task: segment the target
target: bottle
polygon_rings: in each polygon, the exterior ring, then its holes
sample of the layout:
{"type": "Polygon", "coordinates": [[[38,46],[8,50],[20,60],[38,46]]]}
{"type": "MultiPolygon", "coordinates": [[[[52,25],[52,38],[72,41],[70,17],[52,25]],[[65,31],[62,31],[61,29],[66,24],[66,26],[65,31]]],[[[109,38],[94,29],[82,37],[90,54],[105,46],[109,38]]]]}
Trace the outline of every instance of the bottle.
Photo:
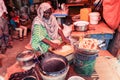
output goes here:
{"type": "Polygon", "coordinates": [[[85,21],[89,21],[89,13],[91,12],[91,8],[84,8],[80,9],[80,20],[85,21]]]}

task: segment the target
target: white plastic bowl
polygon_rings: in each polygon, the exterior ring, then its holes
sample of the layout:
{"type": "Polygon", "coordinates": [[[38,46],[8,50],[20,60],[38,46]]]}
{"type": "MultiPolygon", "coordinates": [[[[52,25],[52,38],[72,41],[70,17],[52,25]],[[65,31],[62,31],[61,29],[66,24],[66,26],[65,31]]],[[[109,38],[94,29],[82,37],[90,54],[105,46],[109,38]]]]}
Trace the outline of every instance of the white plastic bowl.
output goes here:
{"type": "Polygon", "coordinates": [[[68,79],[69,80],[85,80],[85,79],[79,76],[73,76],[68,79]]]}

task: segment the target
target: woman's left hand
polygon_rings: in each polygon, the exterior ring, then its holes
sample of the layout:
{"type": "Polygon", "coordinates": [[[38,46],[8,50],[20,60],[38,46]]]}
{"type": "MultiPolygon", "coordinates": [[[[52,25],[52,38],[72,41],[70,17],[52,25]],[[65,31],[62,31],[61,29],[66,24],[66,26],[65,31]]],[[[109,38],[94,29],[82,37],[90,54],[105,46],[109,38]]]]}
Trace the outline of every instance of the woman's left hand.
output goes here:
{"type": "Polygon", "coordinates": [[[70,44],[70,40],[66,38],[64,38],[63,41],[64,43],[69,44],[70,44]]]}

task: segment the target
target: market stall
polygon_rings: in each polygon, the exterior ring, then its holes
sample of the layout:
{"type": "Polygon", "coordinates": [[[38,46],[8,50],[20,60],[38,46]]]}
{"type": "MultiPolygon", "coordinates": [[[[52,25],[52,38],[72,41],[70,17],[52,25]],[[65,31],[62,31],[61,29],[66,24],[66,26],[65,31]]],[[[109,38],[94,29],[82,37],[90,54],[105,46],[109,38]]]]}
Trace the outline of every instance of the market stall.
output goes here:
{"type": "MultiPolygon", "coordinates": [[[[14,64],[8,67],[4,77],[4,80],[55,80],[75,80],[70,77],[74,77],[81,78],[81,80],[119,80],[120,78],[120,62],[119,58],[114,57],[109,51],[107,51],[110,41],[114,37],[115,31],[112,29],[102,20],[101,15],[99,12],[94,12],[99,14],[90,15],[90,13],[94,13],[91,8],[84,8],[79,10],[80,14],[77,15],[79,15],[79,19],[77,21],[73,21],[73,24],[67,25],[66,25],[62,22],[62,18],[69,16],[68,10],[69,12],[69,6],[83,6],[89,2],[89,0],[77,0],[81,3],[76,3],[72,2],[75,0],[66,0],[70,2],[68,3],[59,5],[62,7],[60,9],[56,9],[53,14],[56,18],[59,24],[63,24],[64,29],[62,34],[66,35],[64,33],[65,31],[67,35],[67,36],[61,38],[63,38],[70,41],[70,43],[62,42],[55,42],[54,40],[50,40],[50,42],[57,45],[58,43],[59,48],[52,47],[51,45],[47,46],[49,47],[46,53],[42,52],[41,45],[41,43],[38,48],[38,50],[34,50],[34,48],[28,50],[22,51],[16,56],[16,60],[14,64]],[[71,30],[67,29],[70,28],[71,30]],[[93,17],[92,18],[92,19],[89,18],[93,17]],[[91,21],[94,20],[93,22],[91,21]]],[[[47,40],[43,42],[47,44],[47,40]]],[[[33,29],[37,31],[39,29],[33,29]]],[[[120,51],[119,49],[118,53],[118,55],[120,51]]],[[[1,80],[1,76],[0,75],[0,80],[1,80]]],[[[39,1],[41,0],[37,0],[35,1],[39,1]]],[[[1,61],[1,57],[0,55],[0,59],[1,61]]],[[[57,29],[52,30],[53,31],[57,29]]],[[[44,44],[43,47],[45,46],[44,44]]]]}
{"type": "Polygon", "coordinates": [[[90,38],[94,38],[100,40],[101,40],[105,43],[100,43],[105,45],[101,46],[101,49],[106,50],[108,47],[109,42],[113,37],[114,31],[107,26],[104,22],[100,22],[99,24],[95,25],[91,25],[90,23],[89,28],[88,30],[84,32],[74,31],[71,33],[71,36],[75,37],[79,37],[84,36],[85,38],[85,36],[90,38]]]}

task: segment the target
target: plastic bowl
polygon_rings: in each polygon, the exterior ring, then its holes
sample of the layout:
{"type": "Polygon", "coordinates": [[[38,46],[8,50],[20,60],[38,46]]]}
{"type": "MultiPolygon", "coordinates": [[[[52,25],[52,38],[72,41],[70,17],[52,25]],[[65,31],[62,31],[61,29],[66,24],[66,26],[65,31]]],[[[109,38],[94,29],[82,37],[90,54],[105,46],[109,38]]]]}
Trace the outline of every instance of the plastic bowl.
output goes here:
{"type": "Polygon", "coordinates": [[[79,76],[73,76],[68,79],[69,80],[85,80],[85,79],[79,76]]]}

